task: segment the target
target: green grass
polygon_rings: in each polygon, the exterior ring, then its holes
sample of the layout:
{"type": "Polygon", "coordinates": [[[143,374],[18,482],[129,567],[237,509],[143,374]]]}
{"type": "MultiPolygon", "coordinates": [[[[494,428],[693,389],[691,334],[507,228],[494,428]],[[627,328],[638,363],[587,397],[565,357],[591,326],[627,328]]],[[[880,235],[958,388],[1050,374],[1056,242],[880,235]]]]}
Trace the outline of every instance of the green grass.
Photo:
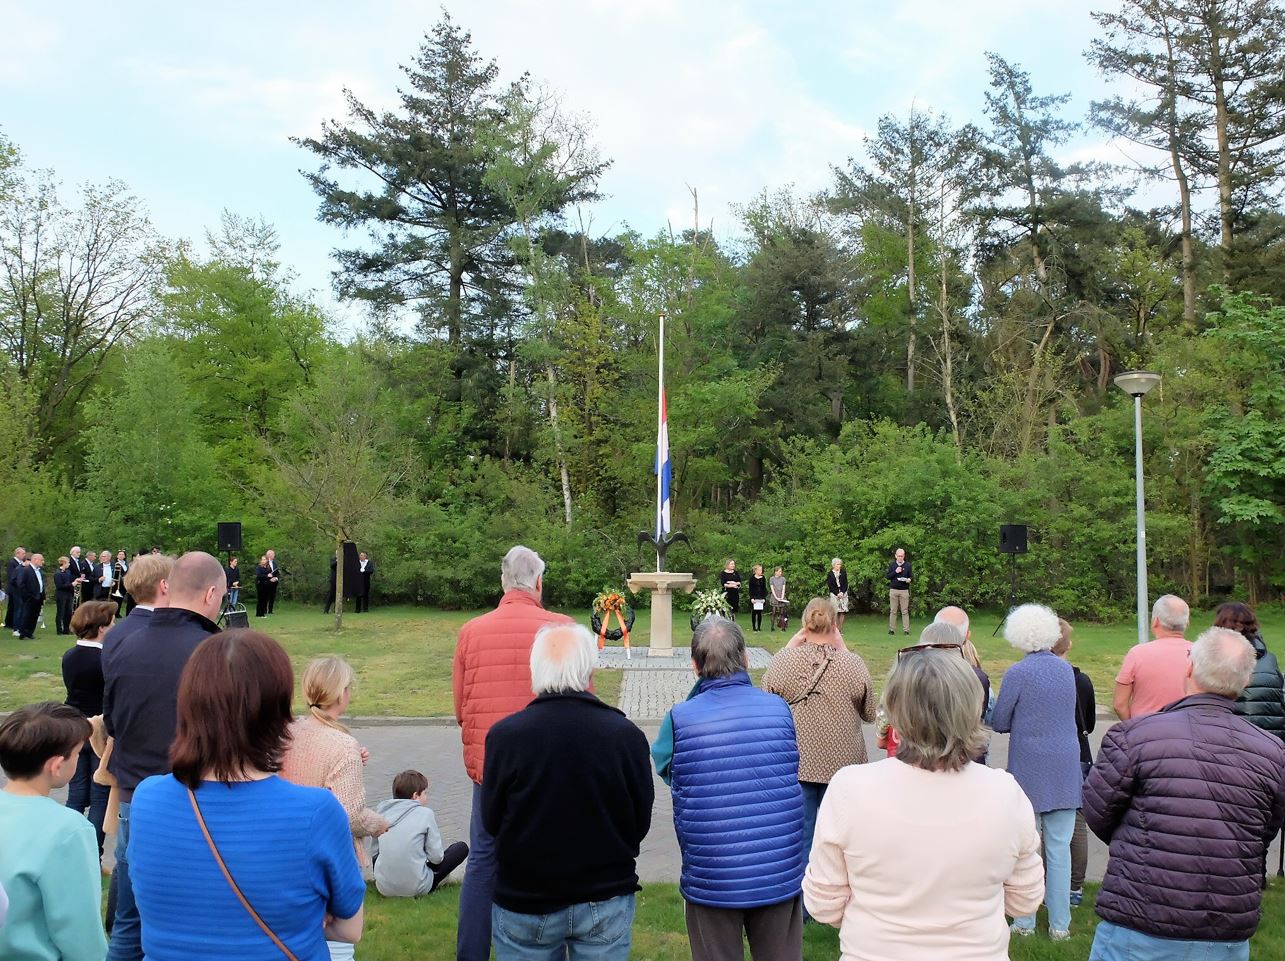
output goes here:
{"type": "MultiPolygon", "coordinates": [[[[356,954],[365,961],[446,961],[454,956],[459,885],[449,884],[432,895],[416,901],[386,899],[372,891],[366,899],[366,932],[356,954]]],[[[676,885],[650,884],[638,896],[631,957],[637,961],[689,961],[691,955],[684,924],[683,903],[676,885]]],[[[1043,934],[1046,925],[1041,917],[1039,935],[1012,941],[1010,951],[1013,961],[1081,961],[1088,957],[1096,919],[1091,905],[1096,886],[1089,884],[1084,905],[1073,910],[1073,936],[1069,942],[1053,944],[1043,934]]],[[[1265,896],[1262,926],[1253,941],[1253,957],[1285,958],[1285,884],[1276,878],[1265,896]]],[[[807,961],[832,961],[839,956],[837,929],[815,924],[805,926],[804,957],[807,961]]]]}
{"type": "MultiPolygon", "coordinates": [[[[378,608],[369,614],[346,616],[343,634],[334,634],[331,620],[314,607],[286,606],[265,621],[250,620],[276,638],[289,650],[298,675],[311,657],[341,653],[354,665],[360,677],[351,712],[365,716],[448,716],[453,712],[450,678],[452,656],[459,627],[478,612],[445,612],[409,607],[378,608]]],[[[0,635],[0,712],[39,700],[64,698],[59,661],[70,639],[53,635],[52,629],[38,633],[33,642],[0,635]]],[[[1137,635],[1132,622],[1076,625],[1072,660],[1093,678],[1100,704],[1109,705],[1117,668],[1137,635]]],[[[847,644],[864,656],[880,686],[898,649],[914,639],[926,622],[918,617],[912,623],[912,636],[888,635],[885,616],[854,616],[849,618],[844,631],[847,644]]],[[[998,680],[1018,656],[1001,637],[991,637],[999,615],[986,612],[975,617],[973,639],[993,680],[998,680]]],[[[600,694],[611,703],[619,703],[620,671],[601,671],[595,683],[600,694]]],[[[1285,636],[1285,613],[1259,612],[1268,643],[1285,636]]],[[[788,635],[766,631],[748,636],[751,643],[776,651],[788,635]]],[[[632,637],[637,647],[647,644],[650,611],[639,611],[632,637]]],[[[676,612],[677,644],[684,647],[689,640],[683,614],[676,612]]],[[[1193,636],[1212,622],[1211,613],[1198,611],[1193,617],[1193,636]]],[[[588,611],[570,611],[582,624],[588,621],[588,611]]],[[[748,628],[748,616],[741,615],[742,626],[748,628]]]]}

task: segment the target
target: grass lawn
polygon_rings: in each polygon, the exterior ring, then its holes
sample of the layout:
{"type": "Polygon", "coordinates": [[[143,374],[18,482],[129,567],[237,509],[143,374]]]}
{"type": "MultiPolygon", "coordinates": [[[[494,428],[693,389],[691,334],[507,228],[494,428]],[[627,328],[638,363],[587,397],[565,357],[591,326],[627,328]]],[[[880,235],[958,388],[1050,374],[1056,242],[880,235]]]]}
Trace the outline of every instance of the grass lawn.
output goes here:
{"type": "MultiPolygon", "coordinates": [[[[364,961],[443,961],[453,958],[459,886],[451,883],[429,897],[416,901],[386,899],[371,891],[366,900],[366,931],[356,955],[364,961]]],[[[631,957],[640,961],[688,961],[691,957],[684,926],[683,904],[676,885],[648,884],[638,896],[631,957]]],[[[1096,917],[1091,909],[1095,886],[1089,885],[1084,904],[1073,911],[1073,938],[1066,943],[1052,944],[1042,933],[1030,938],[1012,940],[1011,957],[1016,961],[1084,961],[1088,956],[1096,917]]],[[[1285,882],[1274,879],[1264,901],[1264,922],[1253,942],[1254,958],[1285,958],[1285,882]]],[[[817,924],[805,927],[804,956],[807,961],[833,961],[839,954],[837,929],[817,924]]]]}
{"type": "MultiPolygon", "coordinates": [[[[443,612],[403,606],[379,608],[368,614],[346,616],[343,634],[334,634],[331,619],[315,608],[289,605],[264,621],[251,620],[252,626],[261,627],[287,647],[299,675],[309,659],[326,654],[342,654],[356,667],[360,681],[353,700],[353,714],[368,716],[449,716],[452,712],[450,670],[458,627],[478,612],[443,612]]],[[[50,629],[38,632],[36,641],[20,641],[10,635],[0,636],[0,712],[43,699],[63,700],[60,660],[71,639],[53,635],[51,609],[46,619],[50,629]]],[[[1093,678],[1100,704],[1109,705],[1116,670],[1136,635],[1134,623],[1076,624],[1073,660],[1093,678]]],[[[850,616],[844,632],[848,645],[865,657],[878,684],[882,682],[898,649],[914,639],[926,622],[919,616],[912,622],[912,637],[887,634],[886,618],[879,616],[850,616]]],[[[1018,658],[1002,637],[991,637],[999,615],[985,612],[974,619],[973,639],[993,680],[1018,658]]],[[[1264,635],[1275,650],[1285,635],[1285,613],[1260,612],[1264,635]]],[[[620,671],[600,671],[596,683],[599,693],[611,703],[619,702],[620,671]]],[[[775,651],[788,639],[785,634],[766,631],[750,635],[750,643],[775,651]]],[[[647,644],[650,611],[641,610],[632,637],[638,647],[647,644]]],[[[1191,637],[1213,622],[1210,612],[1196,612],[1191,637]]],[[[568,611],[582,623],[588,622],[588,611],[568,611]]],[[[674,642],[683,647],[690,638],[682,629],[674,642]]],[[[748,615],[742,615],[743,626],[748,628],[748,615]]],[[[676,612],[676,624],[686,616],[676,612]]]]}

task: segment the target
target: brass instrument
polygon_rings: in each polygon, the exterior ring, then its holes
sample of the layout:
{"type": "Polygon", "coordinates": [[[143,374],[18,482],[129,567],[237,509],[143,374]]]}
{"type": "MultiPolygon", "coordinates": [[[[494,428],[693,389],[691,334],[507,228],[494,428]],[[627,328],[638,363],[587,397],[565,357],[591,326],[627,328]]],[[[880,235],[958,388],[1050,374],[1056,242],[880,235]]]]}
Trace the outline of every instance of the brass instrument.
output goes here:
{"type": "Polygon", "coordinates": [[[73,609],[81,605],[82,591],[82,584],[79,579],[81,576],[78,567],[77,572],[77,578],[73,584],[72,598],[73,602],[73,609]]]}
{"type": "Polygon", "coordinates": [[[120,560],[114,562],[113,567],[113,588],[110,594],[111,598],[118,601],[124,601],[126,597],[123,586],[123,582],[124,572],[120,560]]]}

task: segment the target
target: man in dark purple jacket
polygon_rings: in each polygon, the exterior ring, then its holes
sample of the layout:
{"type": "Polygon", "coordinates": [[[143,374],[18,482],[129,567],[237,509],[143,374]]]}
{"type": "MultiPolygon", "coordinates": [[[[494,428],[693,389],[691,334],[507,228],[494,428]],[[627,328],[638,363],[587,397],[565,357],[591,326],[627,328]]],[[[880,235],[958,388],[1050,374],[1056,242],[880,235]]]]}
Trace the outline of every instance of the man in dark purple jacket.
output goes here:
{"type": "Polygon", "coordinates": [[[1255,652],[1240,633],[1214,627],[1202,634],[1192,648],[1185,683],[1186,696],[1156,713],[1118,724],[1108,731],[1084,787],[1083,812],[1089,827],[1110,846],[1110,859],[1096,907],[1100,919],[1089,961],[1143,960],[1186,956],[1183,948],[1194,941],[1206,949],[1200,957],[1248,959],[1250,938],[1258,927],[1266,847],[1285,821],[1285,745],[1233,713],[1233,703],[1249,681],[1255,664],[1255,652]]]}

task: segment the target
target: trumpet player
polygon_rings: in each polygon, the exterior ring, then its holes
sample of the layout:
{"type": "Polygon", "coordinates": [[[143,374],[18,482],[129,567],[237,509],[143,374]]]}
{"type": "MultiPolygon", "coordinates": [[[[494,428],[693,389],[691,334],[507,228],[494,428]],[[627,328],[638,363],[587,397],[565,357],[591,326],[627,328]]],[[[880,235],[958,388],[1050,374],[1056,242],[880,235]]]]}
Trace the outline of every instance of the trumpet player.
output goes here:
{"type": "Polygon", "coordinates": [[[102,550],[95,567],[94,581],[96,586],[95,595],[95,600],[111,600],[115,580],[112,556],[109,550],[102,550]]]}
{"type": "Polygon", "coordinates": [[[92,583],[94,555],[91,551],[89,557],[82,557],[82,552],[80,546],[73,546],[69,552],[69,568],[72,573],[73,593],[72,601],[73,609],[86,599],[85,590],[85,584],[92,583]]]}
{"type": "Polygon", "coordinates": [[[61,635],[70,635],[70,619],[75,606],[74,599],[75,589],[79,586],[76,582],[77,572],[71,567],[71,559],[67,556],[59,556],[57,560],[57,569],[54,576],[56,607],[56,634],[61,635]]]}

